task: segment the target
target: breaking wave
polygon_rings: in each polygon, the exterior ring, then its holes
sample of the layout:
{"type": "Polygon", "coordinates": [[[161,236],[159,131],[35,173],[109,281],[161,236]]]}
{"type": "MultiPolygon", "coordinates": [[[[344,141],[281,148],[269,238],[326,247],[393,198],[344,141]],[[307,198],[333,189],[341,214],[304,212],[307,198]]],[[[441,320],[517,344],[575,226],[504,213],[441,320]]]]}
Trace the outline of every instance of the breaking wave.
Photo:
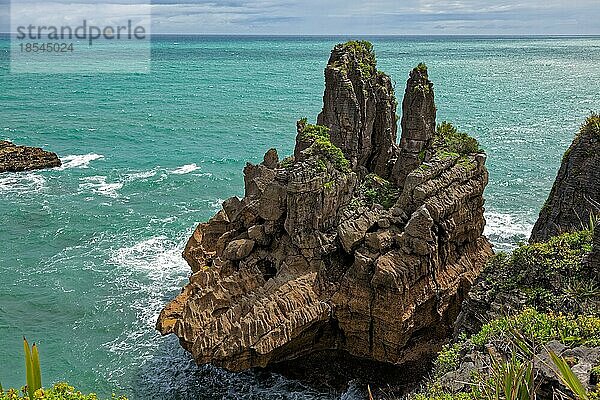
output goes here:
{"type": "Polygon", "coordinates": [[[80,183],[79,186],[80,189],[86,191],[90,191],[96,194],[113,198],[120,196],[117,191],[123,187],[123,183],[121,182],[109,183],[106,176],[93,176],[80,179],[85,183],[80,183]]]}
{"type": "Polygon", "coordinates": [[[527,241],[533,228],[533,224],[515,215],[493,212],[485,212],[486,224],[484,233],[493,244],[496,251],[509,251],[514,249],[519,243],[527,241]]]}
{"type": "Polygon", "coordinates": [[[187,174],[200,169],[200,168],[197,164],[194,163],[190,164],[184,165],[175,169],[170,172],[173,174],[180,175],[187,174]]]}
{"type": "Polygon", "coordinates": [[[69,155],[61,158],[62,166],[56,169],[63,170],[73,168],[89,168],[89,164],[93,161],[105,158],[101,155],[92,153],[91,154],[81,155],[69,155]]]}

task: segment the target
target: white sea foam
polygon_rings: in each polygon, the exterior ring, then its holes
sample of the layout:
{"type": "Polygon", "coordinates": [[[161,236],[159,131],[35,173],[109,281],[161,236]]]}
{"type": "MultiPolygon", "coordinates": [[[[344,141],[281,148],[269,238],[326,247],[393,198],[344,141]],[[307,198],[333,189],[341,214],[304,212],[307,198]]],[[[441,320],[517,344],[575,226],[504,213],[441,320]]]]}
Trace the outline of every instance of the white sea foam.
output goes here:
{"type": "Polygon", "coordinates": [[[80,155],[69,155],[61,158],[62,166],[56,169],[62,170],[72,168],[89,168],[89,164],[93,161],[104,158],[104,156],[102,155],[91,153],[92,154],[80,155]]]}
{"type": "Polygon", "coordinates": [[[519,242],[523,242],[527,240],[534,225],[526,221],[524,217],[508,214],[493,212],[485,212],[486,224],[484,233],[495,246],[496,250],[506,251],[514,249],[519,242]]]}
{"type": "Polygon", "coordinates": [[[218,198],[213,201],[209,203],[209,205],[213,210],[218,211],[221,209],[222,205],[225,200],[223,199],[218,198]]]}
{"type": "Polygon", "coordinates": [[[142,171],[133,173],[130,173],[126,174],[126,181],[129,182],[137,180],[144,180],[152,177],[156,175],[159,169],[155,168],[154,169],[146,171],[142,171]]]}
{"type": "Polygon", "coordinates": [[[116,192],[123,187],[123,182],[107,183],[107,176],[92,176],[90,177],[80,178],[85,183],[80,183],[79,186],[80,189],[86,191],[90,191],[96,194],[114,198],[118,197],[120,195],[116,192]]]}
{"type": "Polygon", "coordinates": [[[46,187],[46,179],[41,175],[33,173],[26,173],[20,172],[18,173],[9,173],[3,174],[0,178],[0,193],[22,193],[20,194],[38,192],[42,190],[46,187]]]}
{"type": "Polygon", "coordinates": [[[139,242],[129,247],[120,248],[114,253],[110,259],[111,263],[129,270],[135,270],[144,272],[153,281],[164,281],[174,274],[178,275],[187,272],[187,266],[181,255],[183,246],[169,239],[165,236],[157,236],[139,242]]]}
{"type": "Polygon", "coordinates": [[[197,170],[201,168],[200,167],[194,163],[185,165],[170,171],[173,174],[181,175],[182,174],[187,174],[197,170]]]}
{"type": "Polygon", "coordinates": [[[164,294],[173,291],[179,290],[184,283],[189,272],[189,268],[181,255],[184,244],[183,240],[179,243],[169,239],[165,236],[156,236],[141,241],[130,246],[114,250],[107,263],[116,266],[118,277],[118,285],[125,289],[116,292],[116,298],[110,300],[123,304],[127,304],[136,314],[138,323],[126,330],[119,337],[103,345],[110,350],[118,353],[132,346],[155,346],[151,341],[140,343],[139,339],[152,331],[161,310],[165,303],[164,294]]]}

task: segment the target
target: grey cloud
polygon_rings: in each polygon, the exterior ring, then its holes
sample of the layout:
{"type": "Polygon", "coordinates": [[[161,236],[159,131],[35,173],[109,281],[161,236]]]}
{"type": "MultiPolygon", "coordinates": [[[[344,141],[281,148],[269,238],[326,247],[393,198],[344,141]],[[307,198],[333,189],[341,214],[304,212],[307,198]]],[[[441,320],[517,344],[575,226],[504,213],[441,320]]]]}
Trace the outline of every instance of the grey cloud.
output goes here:
{"type": "MultiPolygon", "coordinates": [[[[597,0],[537,0],[533,1],[509,0],[368,0],[304,0],[300,1],[286,0],[150,0],[152,5],[154,33],[206,33],[309,34],[413,34],[423,31],[432,34],[600,34],[600,9],[596,6],[597,0]]],[[[0,16],[7,14],[9,0],[0,0],[0,16]]],[[[105,0],[104,3],[122,3],[139,2],[139,0],[105,0]]],[[[35,0],[16,0],[20,3],[32,3],[32,14],[36,14],[35,0]]],[[[0,19],[0,30],[7,31],[6,17],[0,19]]],[[[98,3],[91,0],[67,0],[71,3],[98,3]]]]}

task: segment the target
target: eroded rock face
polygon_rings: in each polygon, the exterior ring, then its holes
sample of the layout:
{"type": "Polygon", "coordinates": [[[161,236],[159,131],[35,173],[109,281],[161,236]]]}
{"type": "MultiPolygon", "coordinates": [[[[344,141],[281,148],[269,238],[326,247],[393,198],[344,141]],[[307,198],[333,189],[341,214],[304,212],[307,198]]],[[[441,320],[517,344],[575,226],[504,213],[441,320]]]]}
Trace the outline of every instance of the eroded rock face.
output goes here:
{"type": "MultiPolygon", "coordinates": [[[[426,165],[412,165],[400,187],[376,175],[388,171],[400,149],[395,144],[395,129],[388,122],[378,125],[378,118],[389,119],[395,103],[388,77],[374,70],[367,78],[363,69],[371,59],[368,51],[349,44],[335,47],[326,72],[325,106],[319,119],[327,128],[298,121],[295,155],[280,162],[270,149],[263,163],[245,167],[245,198],[224,201],[222,210],[207,223],[200,223],[183,252],[194,273],[180,295],[162,310],[156,328],[163,334],[174,333],[199,364],[210,363],[236,371],[286,361],[323,351],[338,351],[366,359],[401,364],[431,358],[448,336],[464,295],[491,253],[491,246],[482,235],[484,225],[482,196],[488,177],[483,154],[437,156],[430,141],[423,144],[431,154],[426,165]]],[[[405,111],[423,113],[429,107],[408,107],[405,111]]],[[[406,119],[429,121],[430,114],[406,119]]],[[[428,138],[429,131],[413,135],[428,138]]]]}
{"type": "Polygon", "coordinates": [[[397,127],[396,122],[396,109],[397,105],[391,80],[388,76],[377,72],[374,53],[370,44],[361,42],[337,45],[333,50],[325,71],[326,84],[323,109],[318,117],[317,124],[330,127],[331,141],[342,150],[354,168],[360,165],[384,178],[388,178],[391,171],[390,161],[395,152],[397,127]]]}
{"type": "Polygon", "coordinates": [[[0,173],[5,172],[14,172],[50,168],[61,166],[61,161],[55,153],[45,151],[40,148],[14,145],[13,143],[6,141],[0,141],[0,173]]]}
{"type": "Polygon", "coordinates": [[[407,175],[420,165],[425,157],[425,152],[431,148],[436,128],[436,109],[434,99],[433,83],[429,80],[427,68],[424,64],[421,64],[410,72],[402,105],[403,114],[401,122],[402,132],[399,156],[394,166],[393,174],[395,183],[399,186],[403,185],[407,175]]]}
{"type": "Polygon", "coordinates": [[[530,242],[541,242],[561,233],[578,230],[588,226],[590,219],[590,212],[600,213],[600,170],[598,166],[600,162],[600,127],[598,127],[600,116],[591,116],[582,127],[580,132],[575,138],[572,144],[566,152],[553,187],[534,227],[530,238],[530,242]]]}

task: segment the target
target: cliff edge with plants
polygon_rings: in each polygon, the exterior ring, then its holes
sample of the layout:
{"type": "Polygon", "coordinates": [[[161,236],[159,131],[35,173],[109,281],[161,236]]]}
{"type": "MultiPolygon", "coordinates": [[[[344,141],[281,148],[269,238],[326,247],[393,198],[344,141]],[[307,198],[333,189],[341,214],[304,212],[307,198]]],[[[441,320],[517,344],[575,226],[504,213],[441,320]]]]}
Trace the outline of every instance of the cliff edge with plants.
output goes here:
{"type": "Polygon", "coordinates": [[[598,224],[598,211],[600,182],[595,178],[598,155],[598,117],[593,113],[585,122],[563,159],[556,182],[535,226],[531,244],[522,244],[510,254],[501,253],[493,256],[467,296],[456,324],[454,340],[438,355],[433,372],[421,393],[412,397],[416,400],[483,400],[504,398],[509,399],[600,399],[600,355],[600,228],[598,224]]]}

